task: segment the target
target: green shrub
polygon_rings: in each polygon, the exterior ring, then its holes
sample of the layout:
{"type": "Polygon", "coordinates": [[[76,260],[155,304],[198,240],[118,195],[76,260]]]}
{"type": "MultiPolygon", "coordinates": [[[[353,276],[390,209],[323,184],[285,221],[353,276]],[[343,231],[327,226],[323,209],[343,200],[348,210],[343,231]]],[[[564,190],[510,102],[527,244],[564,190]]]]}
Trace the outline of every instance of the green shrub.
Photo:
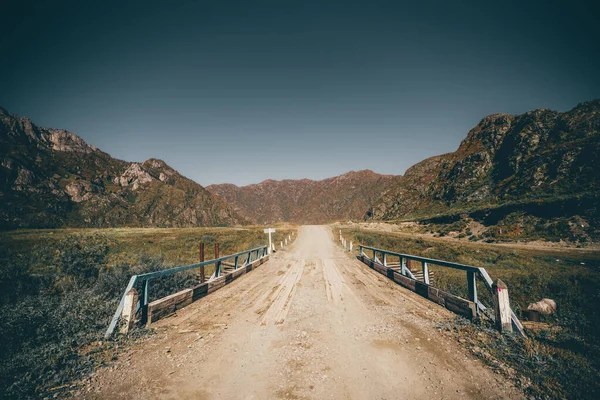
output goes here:
{"type": "MultiPolygon", "coordinates": [[[[164,269],[163,260],[157,257],[141,256],[139,265],[104,266],[107,250],[105,238],[100,236],[78,236],[67,238],[59,243],[59,250],[45,249],[54,256],[55,265],[47,269],[45,279],[26,267],[26,259],[17,257],[1,269],[0,281],[3,291],[3,300],[0,309],[0,398],[24,398],[41,397],[51,388],[60,387],[89,373],[96,367],[109,361],[115,353],[112,341],[102,343],[104,332],[132,275],[164,269]],[[90,351],[82,352],[84,348],[92,346],[90,351]]],[[[153,280],[152,292],[154,298],[166,296],[190,283],[191,274],[178,274],[171,277],[153,280]]]]}
{"type": "Polygon", "coordinates": [[[77,235],[67,236],[60,244],[57,251],[56,262],[60,271],[64,274],[86,282],[96,279],[101,268],[105,265],[109,250],[107,238],[103,235],[97,234],[92,235],[77,235]]]}

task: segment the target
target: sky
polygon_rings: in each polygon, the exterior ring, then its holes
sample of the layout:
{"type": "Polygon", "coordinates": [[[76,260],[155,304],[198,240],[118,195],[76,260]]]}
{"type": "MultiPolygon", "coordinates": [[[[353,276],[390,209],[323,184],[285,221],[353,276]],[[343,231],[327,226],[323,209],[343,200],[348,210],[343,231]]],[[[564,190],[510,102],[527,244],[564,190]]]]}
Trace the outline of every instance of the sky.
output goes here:
{"type": "Polygon", "coordinates": [[[489,113],[522,113],[539,107],[566,111],[584,101],[600,98],[600,35],[596,19],[599,10],[589,1],[409,1],[250,1],[61,1],[3,0],[0,28],[0,106],[14,114],[31,118],[36,125],[70,130],[114,157],[132,162],[158,157],[188,177],[205,186],[216,183],[244,185],[270,179],[322,179],[354,170],[368,169],[387,174],[401,174],[412,165],[428,157],[456,150],[468,131],[489,113]]]}

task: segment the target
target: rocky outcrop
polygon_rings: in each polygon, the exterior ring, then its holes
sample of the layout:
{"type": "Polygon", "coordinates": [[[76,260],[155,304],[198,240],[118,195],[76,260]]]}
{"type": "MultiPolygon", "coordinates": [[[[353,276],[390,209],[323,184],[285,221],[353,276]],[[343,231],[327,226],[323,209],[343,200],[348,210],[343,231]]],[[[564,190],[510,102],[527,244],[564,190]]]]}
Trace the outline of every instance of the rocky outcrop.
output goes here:
{"type": "Polygon", "coordinates": [[[142,185],[147,183],[152,182],[153,178],[137,163],[133,163],[119,176],[114,178],[113,182],[123,187],[131,186],[131,189],[135,191],[142,185]]]}
{"type": "Polygon", "coordinates": [[[98,150],[96,147],[88,145],[85,141],[73,133],[63,130],[48,129],[45,136],[51,144],[53,150],[65,152],[77,152],[79,153],[88,154],[98,150]]]}

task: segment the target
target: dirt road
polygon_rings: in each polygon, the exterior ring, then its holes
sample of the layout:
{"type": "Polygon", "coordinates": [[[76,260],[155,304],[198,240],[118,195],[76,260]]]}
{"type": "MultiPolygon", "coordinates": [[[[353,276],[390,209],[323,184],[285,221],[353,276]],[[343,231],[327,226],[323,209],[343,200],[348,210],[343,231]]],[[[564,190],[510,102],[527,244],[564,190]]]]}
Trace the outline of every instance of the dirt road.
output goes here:
{"type": "Polygon", "coordinates": [[[325,399],[520,398],[519,392],[453,341],[437,332],[436,323],[452,316],[446,310],[402,288],[353,259],[334,244],[329,227],[307,226],[300,230],[296,241],[288,250],[276,253],[269,262],[222,289],[156,324],[157,334],[128,350],[113,367],[99,371],[80,395],[87,398],[242,399],[302,398],[325,399]]]}

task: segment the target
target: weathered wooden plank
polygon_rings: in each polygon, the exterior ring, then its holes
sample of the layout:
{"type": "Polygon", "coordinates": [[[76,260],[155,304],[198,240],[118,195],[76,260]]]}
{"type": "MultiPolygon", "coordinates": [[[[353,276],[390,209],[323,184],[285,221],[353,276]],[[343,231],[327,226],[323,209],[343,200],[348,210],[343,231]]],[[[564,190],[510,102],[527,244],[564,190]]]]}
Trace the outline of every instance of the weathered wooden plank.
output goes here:
{"type": "Polygon", "coordinates": [[[207,282],[197,285],[192,288],[192,301],[195,301],[207,295],[208,293],[208,282],[207,282]]]}
{"type": "Polygon", "coordinates": [[[427,298],[432,301],[444,307],[445,307],[445,299],[439,295],[439,289],[436,288],[429,285],[428,290],[427,298]]]}
{"type": "Polygon", "coordinates": [[[387,268],[362,255],[358,257],[364,263],[375,270],[391,279],[400,285],[432,301],[445,307],[449,310],[469,318],[474,318],[476,315],[476,306],[474,302],[458,297],[406,276],[391,268],[387,268]]]}
{"type": "Polygon", "coordinates": [[[511,314],[512,311],[510,307],[508,291],[507,285],[502,280],[498,279],[492,286],[492,292],[494,304],[497,329],[501,332],[505,332],[512,333],[513,331],[512,327],[511,314]]]}
{"type": "Polygon", "coordinates": [[[396,271],[394,271],[393,274],[393,280],[398,283],[410,290],[415,291],[415,281],[407,277],[396,271]]]}
{"type": "Polygon", "coordinates": [[[443,297],[445,301],[445,307],[451,311],[464,316],[468,318],[474,318],[476,315],[476,308],[475,303],[461,298],[445,292],[439,291],[440,297],[443,297]]]}
{"type": "Polygon", "coordinates": [[[208,288],[208,292],[209,294],[221,288],[225,285],[226,281],[226,276],[221,276],[208,282],[209,284],[208,288]]]}
{"type": "Polygon", "coordinates": [[[231,273],[234,278],[235,279],[240,276],[245,274],[246,273],[246,269],[244,268],[242,268],[238,269],[231,273]]]}
{"type": "Polygon", "coordinates": [[[148,324],[173,313],[179,309],[191,304],[192,301],[193,289],[186,289],[150,303],[148,306],[148,324]]]}
{"type": "Polygon", "coordinates": [[[138,294],[135,288],[131,288],[127,293],[124,304],[121,317],[123,321],[120,331],[123,334],[128,334],[129,330],[133,328],[135,317],[136,308],[138,300],[138,294]]]}
{"type": "Polygon", "coordinates": [[[430,297],[429,296],[429,286],[421,282],[417,281],[416,283],[415,281],[415,292],[420,295],[426,298],[430,297]]]}

